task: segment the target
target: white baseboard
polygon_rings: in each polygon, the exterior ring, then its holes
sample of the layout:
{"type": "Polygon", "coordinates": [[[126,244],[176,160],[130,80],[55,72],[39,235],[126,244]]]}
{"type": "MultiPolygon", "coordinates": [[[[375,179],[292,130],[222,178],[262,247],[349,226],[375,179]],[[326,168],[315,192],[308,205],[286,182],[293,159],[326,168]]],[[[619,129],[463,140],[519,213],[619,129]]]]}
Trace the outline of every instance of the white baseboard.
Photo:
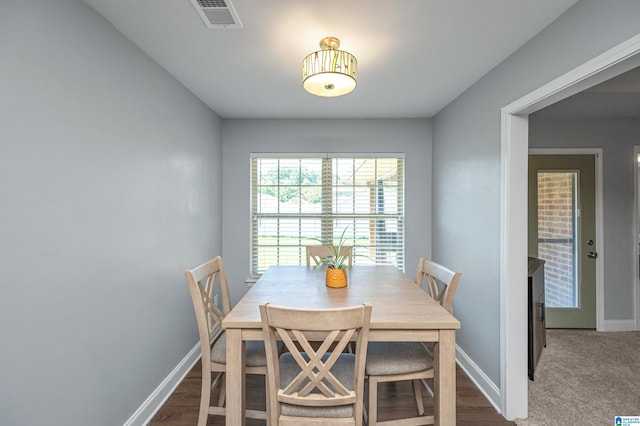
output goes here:
{"type": "Polygon", "coordinates": [[[495,385],[469,356],[456,344],[456,361],[460,367],[494,407],[498,413],[502,414],[501,401],[502,401],[500,389],[495,385]]]}
{"type": "Polygon", "coordinates": [[[201,357],[200,344],[199,341],[174,369],[152,393],[136,411],[126,422],[123,426],[142,426],[147,425],[192,368],[201,357]]]}
{"type": "Polygon", "coordinates": [[[622,331],[637,331],[636,321],[632,319],[630,320],[604,320],[602,329],[597,331],[617,332],[622,331]]]}

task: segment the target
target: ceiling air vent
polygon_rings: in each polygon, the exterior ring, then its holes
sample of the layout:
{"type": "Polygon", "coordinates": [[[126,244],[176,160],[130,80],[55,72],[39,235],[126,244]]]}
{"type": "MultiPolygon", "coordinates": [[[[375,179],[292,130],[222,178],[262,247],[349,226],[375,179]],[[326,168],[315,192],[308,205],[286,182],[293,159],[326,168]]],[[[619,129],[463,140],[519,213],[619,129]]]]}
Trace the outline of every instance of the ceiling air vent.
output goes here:
{"type": "Polygon", "coordinates": [[[242,25],[233,6],[229,0],[191,0],[192,3],[196,10],[203,20],[208,28],[242,28],[242,25]]]}

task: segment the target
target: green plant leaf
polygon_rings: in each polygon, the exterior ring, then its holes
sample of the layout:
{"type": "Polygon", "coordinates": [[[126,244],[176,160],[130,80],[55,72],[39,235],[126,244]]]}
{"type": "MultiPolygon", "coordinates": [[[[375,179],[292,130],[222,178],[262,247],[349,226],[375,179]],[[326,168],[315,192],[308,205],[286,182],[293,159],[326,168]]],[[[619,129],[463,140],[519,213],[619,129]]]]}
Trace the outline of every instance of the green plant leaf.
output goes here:
{"type": "Polygon", "coordinates": [[[370,260],[370,256],[356,254],[354,253],[357,246],[353,244],[350,254],[343,254],[342,251],[346,243],[345,234],[349,227],[348,225],[342,232],[336,244],[333,239],[327,240],[311,237],[308,238],[318,242],[330,251],[331,255],[322,257],[322,263],[333,269],[349,269],[348,260],[354,257],[364,257],[370,260]]]}

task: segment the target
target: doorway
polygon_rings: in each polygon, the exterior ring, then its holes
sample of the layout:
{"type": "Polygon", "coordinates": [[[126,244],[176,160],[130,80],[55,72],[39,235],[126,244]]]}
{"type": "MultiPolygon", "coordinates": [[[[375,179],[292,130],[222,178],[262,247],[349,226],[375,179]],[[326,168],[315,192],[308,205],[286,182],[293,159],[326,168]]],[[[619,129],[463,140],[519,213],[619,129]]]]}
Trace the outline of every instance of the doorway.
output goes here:
{"type": "Polygon", "coordinates": [[[545,320],[547,328],[596,328],[597,239],[596,224],[596,199],[603,196],[596,191],[596,161],[598,154],[555,154],[529,154],[528,181],[528,255],[545,261],[545,320]]]}
{"type": "MultiPolygon", "coordinates": [[[[528,115],[584,89],[637,66],[628,62],[640,60],[640,34],[622,43],[501,108],[501,155],[500,276],[500,321],[501,346],[500,369],[501,373],[500,392],[502,413],[509,419],[527,416],[527,344],[526,333],[527,327],[526,314],[527,294],[525,286],[512,285],[527,275],[527,256],[526,230],[527,222],[527,183],[528,115]]],[[[597,306],[596,326],[599,327],[603,320],[603,311],[597,306]]]]}

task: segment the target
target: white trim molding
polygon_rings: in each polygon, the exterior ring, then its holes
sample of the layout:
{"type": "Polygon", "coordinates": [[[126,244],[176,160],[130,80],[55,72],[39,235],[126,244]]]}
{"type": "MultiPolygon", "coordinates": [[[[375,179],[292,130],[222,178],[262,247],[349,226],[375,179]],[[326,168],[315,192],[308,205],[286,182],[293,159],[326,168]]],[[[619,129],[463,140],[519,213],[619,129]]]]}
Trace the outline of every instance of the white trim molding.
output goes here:
{"type": "MultiPolygon", "coordinates": [[[[637,159],[640,154],[640,146],[636,145],[634,148],[634,209],[632,227],[634,237],[635,236],[632,250],[634,259],[639,259],[640,253],[640,238],[637,237],[640,231],[638,224],[640,220],[640,187],[639,183],[640,177],[640,162],[637,162],[637,159]]],[[[635,330],[640,330],[640,266],[638,262],[634,262],[633,275],[634,281],[634,292],[633,296],[635,319],[635,330]]]]}
{"type": "Polygon", "coordinates": [[[527,352],[526,286],[518,284],[526,278],[527,232],[527,181],[526,168],[528,141],[528,114],[547,106],[625,71],[636,67],[640,56],[640,34],[631,38],[505,106],[501,110],[501,140],[500,249],[501,258],[500,267],[500,358],[501,380],[500,393],[502,398],[501,411],[507,419],[526,418],[528,409],[526,362],[527,352]]]}
{"type": "Polygon", "coordinates": [[[615,332],[632,331],[637,331],[636,324],[636,319],[631,319],[629,320],[604,320],[602,328],[597,331],[615,332]]]}
{"type": "Polygon", "coordinates": [[[456,360],[459,366],[466,374],[498,412],[500,412],[500,405],[501,399],[500,390],[498,387],[462,349],[456,344],[456,360]]]}
{"type": "Polygon", "coordinates": [[[528,140],[528,117],[508,114],[503,108],[502,115],[501,203],[500,248],[500,367],[501,412],[507,419],[526,418],[528,406],[527,345],[527,288],[524,284],[527,274],[527,143],[514,143],[514,141],[528,140]]]}
{"type": "Polygon", "coordinates": [[[178,386],[200,358],[201,356],[200,343],[198,342],[187,354],[173,370],[133,414],[124,424],[124,426],[143,426],[147,425],[178,386]]]}

